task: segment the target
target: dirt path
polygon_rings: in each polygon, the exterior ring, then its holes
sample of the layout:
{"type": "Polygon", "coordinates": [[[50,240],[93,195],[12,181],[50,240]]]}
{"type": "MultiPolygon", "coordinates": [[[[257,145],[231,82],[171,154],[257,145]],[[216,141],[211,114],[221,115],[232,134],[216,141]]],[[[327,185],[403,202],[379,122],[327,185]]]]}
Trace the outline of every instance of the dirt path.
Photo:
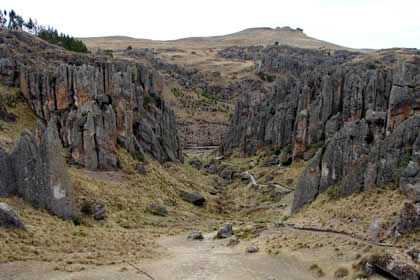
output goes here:
{"type": "MultiPolygon", "coordinates": [[[[146,260],[134,264],[157,280],[175,280],[179,279],[188,280],[244,280],[257,279],[266,280],[270,278],[275,279],[291,279],[300,280],[315,279],[307,270],[294,259],[286,256],[272,257],[263,253],[249,254],[244,254],[240,247],[229,248],[225,246],[226,240],[211,240],[208,235],[205,241],[187,241],[186,236],[162,238],[160,242],[162,249],[162,256],[156,259],[146,260]]],[[[34,279],[80,280],[107,279],[151,279],[127,264],[89,268],[83,271],[70,273],[54,271],[54,263],[28,262],[16,262],[0,265],[0,279],[15,279],[19,280],[34,279]]]]}

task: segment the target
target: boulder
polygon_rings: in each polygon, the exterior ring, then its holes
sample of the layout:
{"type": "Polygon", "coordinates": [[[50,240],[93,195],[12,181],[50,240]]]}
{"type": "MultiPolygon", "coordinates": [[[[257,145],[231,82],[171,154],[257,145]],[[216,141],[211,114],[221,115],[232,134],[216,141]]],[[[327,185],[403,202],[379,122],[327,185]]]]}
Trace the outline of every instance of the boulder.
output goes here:
{"type": "Polygon", "coordinates": [[[207,172],[211,174],[217,174],[219,171],[216,165],[217,164],[212,163],[214,164],[210,164],[207,168],[207,172]]]}
{"type": "Polygon", "coordinates": [[[280,222],[276,222],[274,225],[275,228],[280,228],[285,227],[285,223],[282,221],[278,221],[280,222]]]}
{"type": "Polygon", "coordinates": [[[203,206],[206,200],[204,196],[200,193],[196,191],[189,193],[181,190],[180,192],[179,190],[179,196],[185,200],[197,206],[203,206]]]}
{"type": "Polygon", "coordinates": [[[415,203],[410,201],[406,201],[402,210],[397,227],[398,232],[403,233],[411,232],[417,228],[420,227],[420,203],[415,203]]]}
{"type": "Polygon", "coordinates": [[[204,238],[203,234],[199,231],[194,231],[192,232],[188,235],[187,240],[203,240],[204,238]]]}
{"type": "Polygon", "coordinates": [[[219,238],[223,239],[226,238],[231,237],[233,234],[232,224],[228,223],[222,227],[222,228],[218,230],[216,237],[219,238]]]}
{"type": "Polygon", "coordinates": [[[5,203],[0,203],[0,227],[10,228],[17,229],[26,230],[25,226],[23,224],[18,217],[14,212],[11,207],[10,207],[5,203]]]}
{"type": "Polygon", "coordinates": [[[167,216],[168,214],[168,210],[163,206],[154,204],[150,204],[148,208],[151,214],[161,216],[167,216]]]}
{"type": "Polygon", "coordinates": [[[410,161],[405,169],[402,171],[401,176],[406,177],[416,177],[416,176],[420,171],[418,164],[414,161],[410,161]]]}
{"type": "Polygon", "coordinates": [[[415,202],[420,202],[420,182],[419,182],[415,185],[408,184],[402,185],[400,185],[400,189],[401,191],[407,198],[408,199],[415,202]]]}
{"type": "Polygon", "coordinates": [[[200,170],[202,165],[202,162],[201,161],[197,159],[194,159],[190,161],[189,164],[194,168],[198,170],[200,170]]]}
{"type": "Polygon", "coordinates": [[[102,220],[105,218],[106,214],[106,209],[104,205],[100,203],[94,202],[91,206],[91,212],[95,220],[102,220]]]}
{"type": "Polygon", "coordinates": [[[272,155],[271,155],[269,159],[263,164],[266,166],[275,165],[279,164],[280,160],[279,161],[279,156],[274,154],[272,155]]]}
{"type": "Polygon", "coordinates": [[[212,189],[208,189],[209,194],[212,195],[217,195],[218,192],[216,190],[212,189]]]}
{"type": "Polygon", "coordinates": [[[259,250],[259,248],[255,246],[254,246],[247,248],[246,251],[247,254],[257,253],[259,250]]]}
{"type": "Polygon", "coordinates": [[[412,266],[408,264],[397,262],[394,257],[389,254],[375,254],[367,258],[362,259],[360,266],[363,271],[368,275],[372,275],[375,270],[384,271],[382,272],[388,273],[397,279],[402,280],[418,280],[419,278],[417,270],[412,266]]]}
{"type": "Polygon", "coordinates": [[[412,248],[410,249],[405,252],[415,263],[420,264],[420,248],[412,248]]]}
{"type": "Polygon", "coordinates": [[[238,238],[234,236],[235,237],[231,237],[228,241],[227,245],[225,246],[229,247],[232,247],[238,244],[239,244],[239,240],[238,238]]]}

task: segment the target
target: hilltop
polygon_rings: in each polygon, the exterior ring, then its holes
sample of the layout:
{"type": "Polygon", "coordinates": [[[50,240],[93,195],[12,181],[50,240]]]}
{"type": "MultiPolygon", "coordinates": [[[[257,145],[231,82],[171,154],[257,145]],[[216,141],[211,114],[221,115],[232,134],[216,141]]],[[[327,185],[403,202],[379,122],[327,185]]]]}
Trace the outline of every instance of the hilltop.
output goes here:
{"type": "Polygon", "coordinates": [[[79,38],[86,44],[88,48],[117,49],[126,48],[129,44],[134,48],[179,48],[183,49],[196,48],[200,49],[207,48],[222,48],[232,46],[254,46],[261,45],[263,46],[275,44],[276,41],[281,45],[288,45],[303,48],[314,48],[339,49],[349,49],[344,47],[307,36],[301,29],[293,29],[289,27],[275,28],[275,29],[265,27],[261,28],[250,28],[234,33],[226,35],[206,37],[194,37],[165,41],[141,39],[137,39],[129,37],[119,36],[101,37],[79,38]]]}

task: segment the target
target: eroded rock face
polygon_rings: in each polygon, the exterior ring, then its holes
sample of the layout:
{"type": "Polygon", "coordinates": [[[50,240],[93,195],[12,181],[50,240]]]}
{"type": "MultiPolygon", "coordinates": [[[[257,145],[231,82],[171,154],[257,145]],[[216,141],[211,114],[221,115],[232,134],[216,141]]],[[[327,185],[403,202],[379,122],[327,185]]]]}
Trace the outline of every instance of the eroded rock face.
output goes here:
{"type": "Polygon", "coordinates": [[[142,64],[119,60],[111,60],[107,58],[75,54],[68,52],[50,51],[38,56],[33,56],[25,50],[26,44],[34,44],[28,47],[36,48],[35,41],[27,34],[22,34],[4,29],[0,34],[3,39],[5,50],[0,54],[6,56],[15,48],[20,48],[24,59],[10,55],[8,60],[12,60],[13,67],[8,67],[7,75],[0,71],[1,80],[9,79],[12,70],[26,100],[37,116],[46,121],[57,118],[60,138],[64,146],[70,148],[72,160],[92,170],[100,168],[112,168],[118,166],[115,154],[117,144],[121,145],[140,161],[145,161],[144,152],[147,152],[160,161],[170,160],[175,161],[183,159],[175,124],[175,117],[173,111],[159,96],[163,85],[162,77],[153,69],[142,64]],[[22,35],[28,40],[21,40],[22,35]]]}
{"type": "Polygon", "coordinates": [[[41,208],[46,209],[56,215],[65,219],[73,219],[76,215],[74,193],[70,178],[64,165],[63,154],[63,150],[58,133],[58,129],[54,121],[50,121],[48,127],[44,129],[40,123],[39,125],[41,132],[40,137],[27,130],[23,131],[20,138],[15,144],[10,154],[0,151],[0,162],[5,168],[2,172],[0,188],[0,196],[6,196],[17,195],[30,202],[35,206],[41,208]]]}
{"type": "MultiPolygon", "coordinates": [[[[390,53],[381,59],[387,66],[379,67],[370,61],[353,62],[354,53],[338,52],[331,54],[316,50],[301,50],[288,47],[273,46],[264,49],[260,70],[278,76],[274,82],[272,94],[257,102],[253,96],[247,94],[243,95],[236,105],[230,128],[220,148],[222,152],[238,147],[244,155],[254,155],[259,148],[266,146],[289,151],[281,156],[294,158],[305,157],[305,152],[314,146],[318,146],[318,152],[311,160],[298,182],[292,210],[295,211],[335,184],[339,185],[336,196],[341,197],[396,181],[401,177],[405,184],[415,185],[419,180],[418,172],[414,165],[402,172],[401,167],[407,159],[419,163],[420,155],[420,109],[420,70],[419,59],[400,61],[390,53]]],[[[418,55],[414,50],[409,54],[416,59],[418,55]]]]}

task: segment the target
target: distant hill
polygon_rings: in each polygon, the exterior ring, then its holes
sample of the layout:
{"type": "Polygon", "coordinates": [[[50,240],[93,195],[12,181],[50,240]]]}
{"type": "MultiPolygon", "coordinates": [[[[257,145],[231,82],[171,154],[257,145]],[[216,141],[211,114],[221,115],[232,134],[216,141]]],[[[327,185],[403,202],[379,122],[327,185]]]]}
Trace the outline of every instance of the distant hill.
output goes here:
{"type": "Polygon", "coordinates": [[[275,28],[262,28],[254,28],[246,29],[242,31],[222,36],[202,37],[193,37],[167,41],[163,41],[143,39],[139,39],[121,36],[83,38],[79,38],[90,48],[113,49],[118,49],[125,48],[129,45],[135,48],[166,48],[170,47],[181,48],[220,48],[232,46],[271,45],[276,43],[303,48],[349,49],[347,48],[307,36],[301,29],[293,29],[289,27],[275,28]]]}

